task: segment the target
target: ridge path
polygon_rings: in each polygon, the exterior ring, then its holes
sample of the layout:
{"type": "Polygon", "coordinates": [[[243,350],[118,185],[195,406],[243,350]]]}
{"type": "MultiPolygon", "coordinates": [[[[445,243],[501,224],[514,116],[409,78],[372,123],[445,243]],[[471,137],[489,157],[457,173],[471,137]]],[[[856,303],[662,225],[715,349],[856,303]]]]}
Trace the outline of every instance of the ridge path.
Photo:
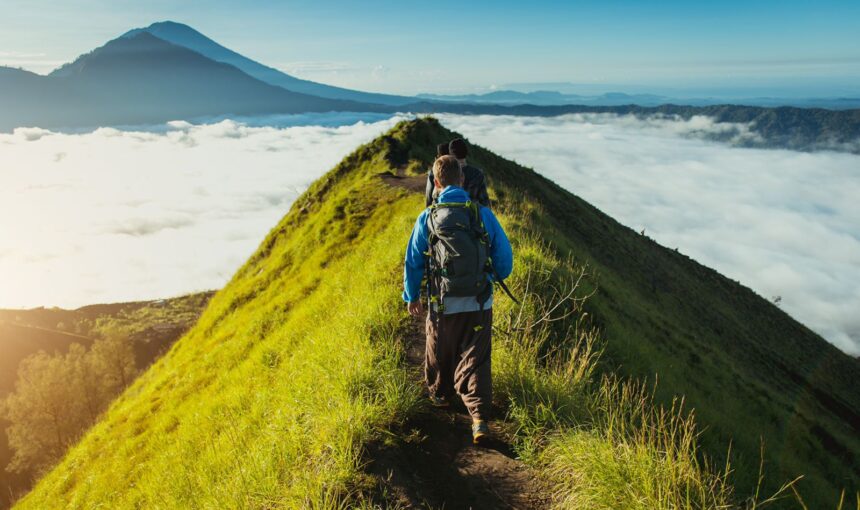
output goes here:
{"type": "MultiPolygon", "coordinates": [[[[404,508],[487,509],[516,509],[529,510],[547,508],[550,502],[529,467],[517,459],[498,422],[491,423],[492,439],[486,447],[475,447],[471,441],[471,420],[461,402],[454,402],[448,410],[429,407],[405,425],[402,438],[395,445],[375,444],[369,448],[367,472],[376,480],[378,501],[382,505],[404,508]]],[[[408,337],[404,339],[408,366],[415,383],[423,385],[424,338],[422,321],[415,321],[408,337]]]]}

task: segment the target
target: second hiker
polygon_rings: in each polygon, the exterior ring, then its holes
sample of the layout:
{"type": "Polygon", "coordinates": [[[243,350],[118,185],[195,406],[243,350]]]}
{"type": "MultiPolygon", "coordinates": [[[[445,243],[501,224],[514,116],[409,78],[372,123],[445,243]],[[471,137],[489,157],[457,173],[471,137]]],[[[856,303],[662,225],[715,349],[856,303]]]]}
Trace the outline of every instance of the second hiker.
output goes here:
{"type": "MultiPolygon", "coordinates": [[[[485,178],[482,170],[475,166],[468,164],[466,160],[468,149],[466,142],[461,138],[456,138],[449,143],[439,144],[437,147],[437,158],[446,155],[453,155],[460,164],[464,177],[464,183],[462,186],[468,193],[472,201],[475,201],[484,206],[490,207],[490,201],[487,191],[485,178]]],[[[432,167],[428,174],[425,195],[425,203],[428,208],[435,201],[439,192],[436,188],[434,181],[434,177],[432,167]]]]}
{"type": "Polygon", "coordinates": [[[504,231],[492,211],[472,200],[464,188],[464,177],[461,165],[455,157],[447,155],[436,159],[432,168],[436,201],[419,215],[408,243],[405,260],[403,298],[407,303],[409,313],[415,316],[424,315],[424,308],[420,299],[422,277],[426,276],[429,303],[426,320],[425,377],[433,405],[445,406],[456,394],[461,398],[473,420],[473,441],[480,445],[487,437],[492,404],[491,351],[493,280],[507,278],[513,269],[512,248],[504,231]]]}

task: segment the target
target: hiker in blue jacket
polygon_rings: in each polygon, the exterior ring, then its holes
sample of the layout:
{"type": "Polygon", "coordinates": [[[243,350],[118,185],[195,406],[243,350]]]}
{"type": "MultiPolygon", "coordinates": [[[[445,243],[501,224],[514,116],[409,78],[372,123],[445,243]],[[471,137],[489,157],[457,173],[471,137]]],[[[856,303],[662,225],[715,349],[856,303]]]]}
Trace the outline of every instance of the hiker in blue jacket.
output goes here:
{"type": "Polygon", "coordinates": [[[470,195],[463,189],[464,175],[456,157],[445,155],[436,159],[433,166],[434,184],[438,193],[437,202],[423,211],[417,219],[408,244],[405,258],[403,298],[411,315],[416,316],[424,315],[424,307],[420,299],[422,279],[425,275],[429,300],[426,321],[425,376],[432,403],[440,407],[448,406],[455,393],[459,395],[473,419],[473,442],[480,444],[486,441],[492,404],[491,349],[493,283],[509,276],[513,265],[512,248],[503,229],[490,209],[470,200],[470,195]]]}

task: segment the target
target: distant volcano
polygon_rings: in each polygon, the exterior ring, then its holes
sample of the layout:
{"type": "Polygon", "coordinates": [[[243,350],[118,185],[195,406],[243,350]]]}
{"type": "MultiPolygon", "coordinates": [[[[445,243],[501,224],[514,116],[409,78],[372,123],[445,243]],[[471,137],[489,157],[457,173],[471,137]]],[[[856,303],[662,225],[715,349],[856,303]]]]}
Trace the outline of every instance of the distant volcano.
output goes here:
{"type": "Polygon", "coordinates": [[[219,44],[187,25],[170,21],[156,23],[144,28],[133,29],[122,36],[133,37],[140,33],[148,33],[171,43],[190,49],[215,61],[232,65],[251,76],[269,84],[281,87],[291,91],[332,99],[348,100],[369,103],[391,105],[403,105],[416,102],[414,97],[399,96],[364,92],[331,86],[297,78],[252,60],[219,44]]]}

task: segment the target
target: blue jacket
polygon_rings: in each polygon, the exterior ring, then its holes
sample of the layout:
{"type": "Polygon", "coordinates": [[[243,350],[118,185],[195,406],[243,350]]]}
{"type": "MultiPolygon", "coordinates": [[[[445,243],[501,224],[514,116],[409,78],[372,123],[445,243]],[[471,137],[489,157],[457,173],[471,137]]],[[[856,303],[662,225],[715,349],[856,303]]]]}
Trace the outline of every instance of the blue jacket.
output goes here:
{"type": "MultiPolygon", "coordinates": [[[[430,209],[425,209],[418,217],[411,234],[405,256],[403,301],[412,302],[419,300],[421,281],[424,273],[427,256],[425,254],[428,250],[428,237],[427,216],[430,209]]],[[[490,254],[495,270],[503,280],[511,274],[513,266],[513,257],[511,245],[504,231],[492,211],[486,207],[480,207],[481,218],[490,240],[490,254]]],[[[465,202],[470,199],[468,193],[462,188],[455,186],[447,186],[440,194],[437,199],[438,203],[455,202],[465,202]]]]}

